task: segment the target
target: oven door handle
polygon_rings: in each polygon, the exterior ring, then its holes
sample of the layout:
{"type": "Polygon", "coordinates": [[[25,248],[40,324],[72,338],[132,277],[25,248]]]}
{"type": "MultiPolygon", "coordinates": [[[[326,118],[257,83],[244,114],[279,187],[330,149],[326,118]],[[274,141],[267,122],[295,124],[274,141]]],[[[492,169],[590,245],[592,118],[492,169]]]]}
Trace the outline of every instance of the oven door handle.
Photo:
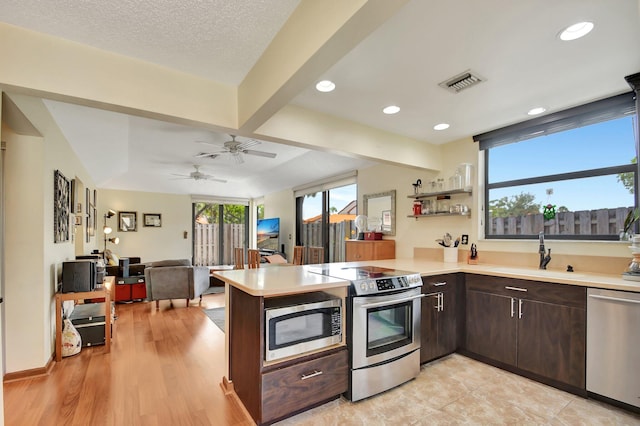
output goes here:
{"type": "Polygon", "coordinates": [[[419,294],[419,295],[408,297],[378,302],[364,304],[359,306],[361,308],[372,308],[377,307],[394,304],[410,301],[421,298],[426,296],[423,294],[419,294]]]}

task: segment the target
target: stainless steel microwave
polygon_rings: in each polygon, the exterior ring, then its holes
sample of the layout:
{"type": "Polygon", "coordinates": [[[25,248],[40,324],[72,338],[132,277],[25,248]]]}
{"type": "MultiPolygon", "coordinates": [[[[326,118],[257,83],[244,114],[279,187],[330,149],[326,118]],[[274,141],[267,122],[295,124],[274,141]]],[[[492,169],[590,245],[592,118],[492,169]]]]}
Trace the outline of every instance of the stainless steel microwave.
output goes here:
{"type": "Polygon", "coordinates": [[[297,295],[272,298],[265,299],[265,361],[272,361],[302,354],[306,352],[317,350],[343,342],[342,318],[343,312],[342,299],[323,292],[314,292],[297,295]]]}

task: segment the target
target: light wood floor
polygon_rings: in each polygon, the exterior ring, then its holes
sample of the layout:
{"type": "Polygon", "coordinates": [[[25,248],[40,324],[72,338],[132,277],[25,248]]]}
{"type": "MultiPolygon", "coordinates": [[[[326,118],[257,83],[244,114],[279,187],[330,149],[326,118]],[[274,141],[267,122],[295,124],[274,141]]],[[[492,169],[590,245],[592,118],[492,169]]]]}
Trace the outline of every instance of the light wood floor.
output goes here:
{"type": "MultiPolygon", "coordinates": [[[[224,372],[224,335],[206,316],[195,302],[187,309],[184,301],[176,301],[173,309],[164,301],[157,312],[154,303],[117,304],[116,332],[111,354],[103,354],[102,347],[84,348],[79,355],[63,359],[48,376],[4,384],[5,420],[6,426],[23,425],[252,425],[233,399],[224,395],[219,385],[224,372]]],[[[363,401],[352,403],[342,398],[283,421],[281,425],[367,425],[452,425],[525,424],[569,426],[576,425],[640,425],[640,416],[605,404],[571,395],[456,354],[423,366],[419,377],[409,383],[363,401]]],[[[224,294],[204,295],[202,307],[224,306],[224,294]]]]}
{"type": "MultiPolygon", "coordinates": [[[[104,354],[102,347],[83,348],[80,354],[66,358],[56,365],[49,376],[4,384],[5,418],[6,425],[221,425],[248,425],[253,424],[230,397],[224,395],[219,385],[224,372],[224,335],[202,311],[195,299],[187,309],[185,300],[176,300],[172,309],[167,301],[160,302],[160,311],[155,311],[155,303],[117,304],[116,309],[115,335],[110,354],[104,354]]],[[[224,293],[203,296],[203,307],[224,306],[224,293]]]]}

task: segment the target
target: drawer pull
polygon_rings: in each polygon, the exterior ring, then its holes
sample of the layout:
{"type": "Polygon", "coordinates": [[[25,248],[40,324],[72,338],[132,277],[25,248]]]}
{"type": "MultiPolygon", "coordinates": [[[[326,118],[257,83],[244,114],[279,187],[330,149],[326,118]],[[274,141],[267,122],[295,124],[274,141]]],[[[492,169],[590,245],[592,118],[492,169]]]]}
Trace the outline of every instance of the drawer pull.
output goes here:
{"type": "Polygon", "coordinates": [[[301,380],[306,380],[323,374],[323,372],[318,370],[314,370],[312,373],[308,374],[304,374],[301,376],[301,380]]]}
{"type": "Polygon", "coordinates": [[[442,286],[447,284],[446,280],[445,282],[442,282],[432,283],[432,285],[438,287],[438,286],[442,286]]]}
{"type": "Polygon", "coordinates": [[[522,292],[526,292],[529,291],[525,288],[515,287],[509,286],[505,286],[505,289],[510,290],[518,291],[522,292]]]}

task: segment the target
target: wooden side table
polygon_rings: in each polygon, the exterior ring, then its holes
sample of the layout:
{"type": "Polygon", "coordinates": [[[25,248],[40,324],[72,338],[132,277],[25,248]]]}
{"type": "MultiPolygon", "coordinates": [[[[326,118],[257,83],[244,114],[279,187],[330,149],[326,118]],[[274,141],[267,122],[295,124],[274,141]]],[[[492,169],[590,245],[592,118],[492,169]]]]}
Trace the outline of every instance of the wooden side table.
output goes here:
{"type": "Polygon", "coordinates": [[[56,335],[55,344],[56,362],[62,361],[62,346],[61,342],[62,332],[62,302],[69,300],[76,300],[104,298],[105,316],[105,343],[104,352],[109,354],[111,343],[111,291],[115,283],[115,277],[111,276],[107,276],[102,284],[93,291],[83,292],[61,293],[56,293],[56,335]]]}

